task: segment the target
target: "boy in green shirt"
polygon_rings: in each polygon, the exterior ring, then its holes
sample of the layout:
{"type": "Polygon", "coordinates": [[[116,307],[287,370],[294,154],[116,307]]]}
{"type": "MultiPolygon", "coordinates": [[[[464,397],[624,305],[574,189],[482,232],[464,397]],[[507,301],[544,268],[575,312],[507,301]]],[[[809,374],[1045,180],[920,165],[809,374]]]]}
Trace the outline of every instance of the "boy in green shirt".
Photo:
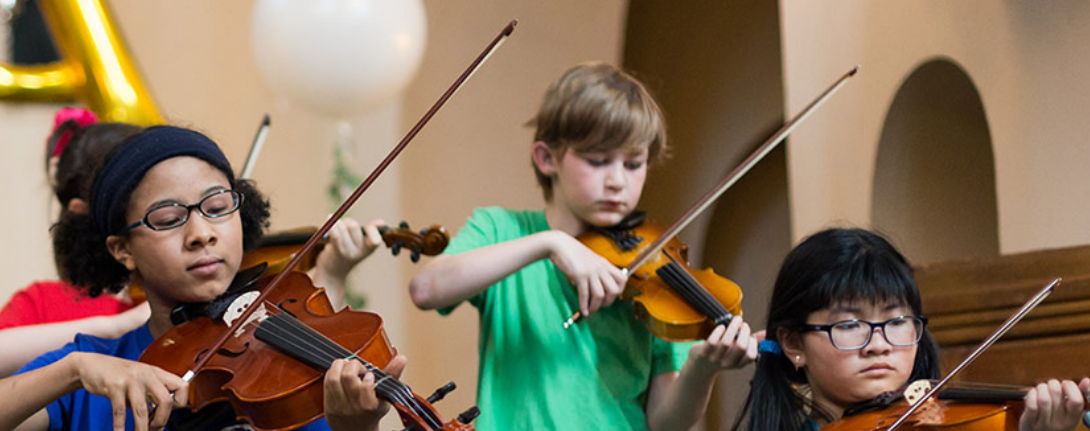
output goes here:
{"type": "Polygon", "coordinates": [[[741,317],[715,329],[706,341],[694,344],[665,342],[652,336],[635,318],[632,304],[615,300],[625,288],[626,275],[574,238],[589,228],[615,226],[637,208],[649,162],[662,157],[667,143],[661,110],[642,84],[621,70],[607,64],[589,63],[572,68],[550,87],[535,119],[537,128],[530,155],[546,201],[545,211],[520,211],[497,208],[478,209],[441,256],[431,261],[409,286],[415,305],[448,313],[465,299],[481,312],[478,402],[483,412],[477,423],[478,430],[589,430],[610,429],[672,431],[689,429],[697,422],[707,406],[715,376],[721,370],[743,366],[755,358],[757,343],[741,317]],[[588,319],[565,330],[561,323],[577,309],[588,319]]]}

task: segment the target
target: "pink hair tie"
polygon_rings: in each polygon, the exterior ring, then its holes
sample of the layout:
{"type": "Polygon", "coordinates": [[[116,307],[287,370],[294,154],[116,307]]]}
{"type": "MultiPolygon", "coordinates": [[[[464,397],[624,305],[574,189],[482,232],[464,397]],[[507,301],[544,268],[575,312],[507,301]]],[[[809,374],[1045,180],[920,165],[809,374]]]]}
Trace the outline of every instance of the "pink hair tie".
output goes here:
{"type": "MultiPolygon", "coordinates": [[[[84,127],[98,122],[95,114],[87,109],[79,108],[61,108],[55,115],[53,129],[54,133],[59,126],[69,120],[75,120],[79,127],[84,127]]],[[[60,156],[72,137],[73,130],[68,130],[58,137],[56,145],[53,150],[53,156],[60,156]]]]}

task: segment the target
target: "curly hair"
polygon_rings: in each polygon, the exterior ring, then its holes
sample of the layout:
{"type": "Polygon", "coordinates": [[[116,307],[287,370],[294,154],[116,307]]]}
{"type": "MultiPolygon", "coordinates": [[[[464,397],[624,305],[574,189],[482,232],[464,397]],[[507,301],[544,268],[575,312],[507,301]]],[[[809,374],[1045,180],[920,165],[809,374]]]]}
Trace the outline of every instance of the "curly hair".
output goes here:
{"type": "Polygon", "coordinates": [[[47,142],[46,155],[47,169],[56,147],[62,136],[70,133],[71,137],[69,143],[57,158],[56,170],[51,181],[54,193],[63,208],[73,199],[89,200],[90,188],[93,181],[93,175],[112,151],[124,143],[130,137],[142,131],[142,127],[124,123],[100,123],[82,126],[74,120],[68,120],[56,127],[47,142]]]}

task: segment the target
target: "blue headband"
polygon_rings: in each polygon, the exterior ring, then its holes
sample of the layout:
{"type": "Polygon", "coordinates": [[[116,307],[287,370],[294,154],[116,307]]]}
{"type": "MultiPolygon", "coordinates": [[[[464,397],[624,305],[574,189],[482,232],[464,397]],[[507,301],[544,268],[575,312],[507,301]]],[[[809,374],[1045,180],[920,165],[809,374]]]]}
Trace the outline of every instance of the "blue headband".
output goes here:
{"type": "Polygon", "coordinates": [[[121,231],[125,223],[124,217],[129,196],[150,169],[159,163],[167,159],[180,156],[192,156],[202,159],[221,171],[226,175],[230,183],[234,185],[234,176],[229,162],[217,145],[203,134],[195,131],[169,126],[154,126],[146,129],[117,150],[98,171],[92,190],[90,206],[92,220],[95,230],[104,236],[113,235],[121,231]]]}

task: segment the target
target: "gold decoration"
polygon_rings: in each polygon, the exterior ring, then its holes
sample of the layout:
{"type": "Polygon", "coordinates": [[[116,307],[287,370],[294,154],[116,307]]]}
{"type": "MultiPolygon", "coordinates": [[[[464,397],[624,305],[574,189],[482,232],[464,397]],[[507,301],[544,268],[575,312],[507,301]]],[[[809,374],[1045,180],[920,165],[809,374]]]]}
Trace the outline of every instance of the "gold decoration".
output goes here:
{"type": "Polygon", "coordinates": [[[0,100],[52,102],[82,101],[103,120],[144,125],[158,124],[163,122],[154,101],[148,92],[123,40],[102,0],[39,0],[40,6],[61,57],[60,62],[44,65],[24,66],[0,64],[0,100]]]}

